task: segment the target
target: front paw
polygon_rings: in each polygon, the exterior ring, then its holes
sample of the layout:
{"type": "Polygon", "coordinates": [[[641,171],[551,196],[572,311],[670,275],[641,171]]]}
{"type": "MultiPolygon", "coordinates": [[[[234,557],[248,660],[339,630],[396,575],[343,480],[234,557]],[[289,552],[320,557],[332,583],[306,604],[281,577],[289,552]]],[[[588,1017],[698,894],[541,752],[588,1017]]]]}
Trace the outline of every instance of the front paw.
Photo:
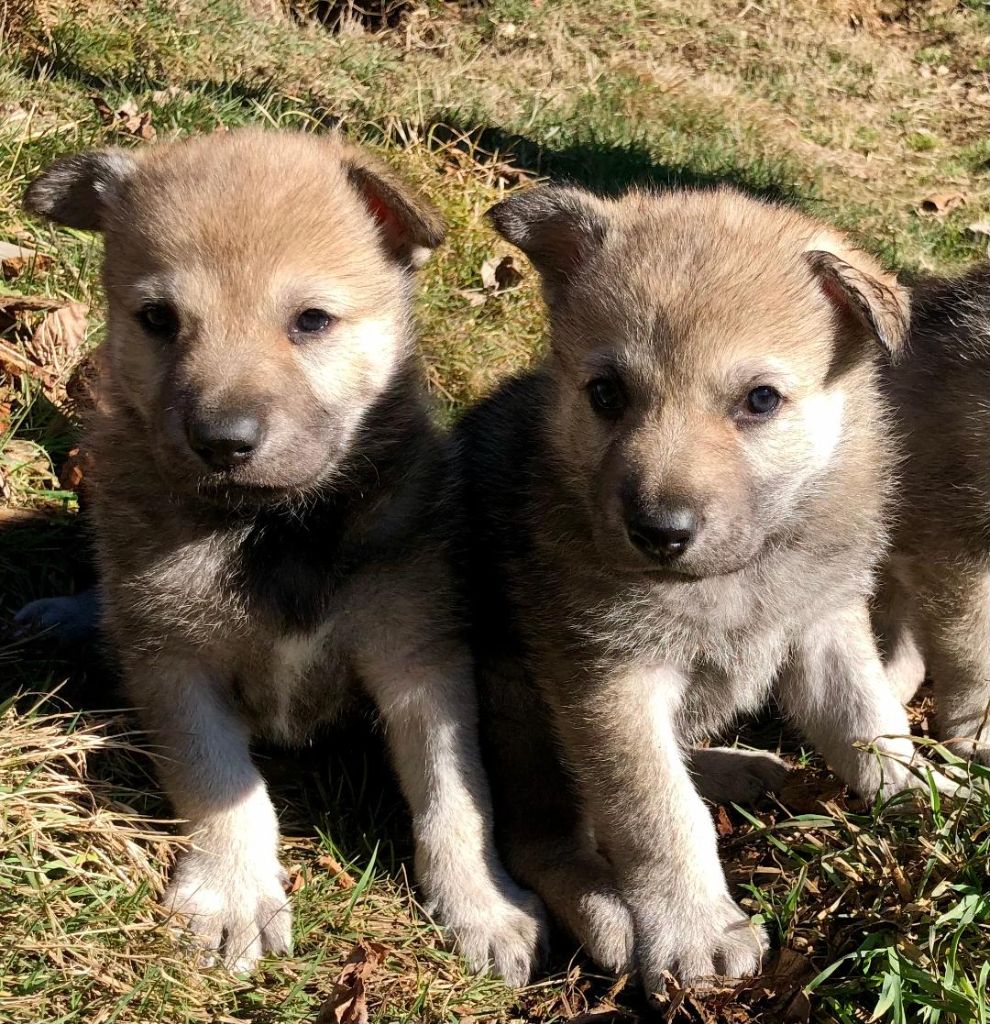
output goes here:
{"type": "Polygon", "coordinates": [[[665,974],[673,973],[682,984],[690,984],[715,976],[742,978],[757,973],[769,945],[765,929],[751,918],[727,895],[720,895],[709,904],[699,903],[657,910],[653,908],[647,920],[637,914],[637,949],[643,983],[648,993],[665,991],[665,974]]]}
{"type": "Polygon", "coordinates": [[[581,922],[580,937],[586,954],[604,971],[617,976],[634,972],[635,966],[635,930],[631,913],[619,895],[609,888],[601,887],[585,892],[578,901],[578,911],[581,922]]]}
{"type": "Polygon", "coordinates": [[[248,973],[265,954],[283,954],[291,951],[291,910],[283,888],[284,872],[276,860],[262,865],[245,864],[233,859],[192,851],[179,861],[162,902],[166,909],[182,916],[200,943],[208,949],[218,951],[225,966],[234,973],[248,973]]]}
{"type": "Polygon", "coordinates": [[[475,891],[461,891],[434,902],[432,909],[438,919],[451,934],[459,951],[474,972],[485,972],[491,970],[511,986],[518,987],[526,984],[545,953],[548,942],[548,928],[544,908],[539,898],[506,879],[498,888],[486,882],[484,887],[488,892],[479,892],[477,884],[467,887],[475,891]]]}

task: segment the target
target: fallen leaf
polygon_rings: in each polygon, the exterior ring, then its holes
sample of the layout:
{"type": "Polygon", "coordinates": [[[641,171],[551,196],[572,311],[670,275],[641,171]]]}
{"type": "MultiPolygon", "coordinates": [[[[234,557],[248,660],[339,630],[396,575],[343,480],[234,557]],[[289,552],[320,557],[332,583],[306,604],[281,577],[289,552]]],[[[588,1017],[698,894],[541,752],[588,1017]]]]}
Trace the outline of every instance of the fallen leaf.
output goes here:
{"type": "Polygon", "coordinates": [[[42,486],[54,486],[56,483],[47,454],[39,445],[25,439],[15,438],[8,440],[4,448],[0,450],[0,496],[8,499],[10,492],[9,481],[14,475],[25,474],[42,486]]]}
{"type": "Polygon", "coordinates": [[[338,978],[332,993],[322,1006],[314,1024],[368,1024],[368,1015],[366,996],[366,983],[375,969],[384,959],[386,948],[379,943],[359,941],[352,949],[338,978]]]}
{"type": "Polygon", "coordinates": [[[59,484],[62,489],[80,492],[83,488],[84,481],[92,466],[92,459],[88,451],[75,447],[69,451],[59,470],[58,477],[59,484]]]}
{"type": "Polygon", "coordinates": [[[47,383],[49,378],[39,367],[7,343],[0,339],[0,367],[9,373],[16,375],[27,375],[32,376],[47,383]]]}
{"type": "Polygon", "coordinates": [[[170,85],[163,89],[152,92],[151,98],[154,103],[160,105],[166,104],[183,95],[189,95],[177,85],[170,85]]]}
{"type": "Polygon", "coordinates": [[[919,213],[930,216],[941,216],[956,208],[963,206],[967,202],[967,198],[962,192],[940,192],[931,194],[922,200],[918,209],[919,213]]]}
{"type": "Polygon", "coordinates": [[[82,303],[70,302],[46,315],[25,349],[27,355],[42,368],[50,369],[60,376],[74,363],[80,348],[85,339],[89,307],[82,303]]]}
{"type": "Polygon", "coordinates": [[[28,296],[7,294],[0,296],[0,311],[8,315],[20,312],[39,311],[62,308],[65,304],[64,300],[53,299],[37,296],[28,296]]]}
{"type": "Polygon", "coordinates": [[[517,185],[527,183],[537,176],[532,172],[506,161],[499,161],[493,165],[492,169],[496,176],[502,180],[506,185],[517,185]]]}
{"type": "Polygon", "coordinates": [[[774,1010],[773,1020],[786,1024],[807,1024],[810,1018],[811,1002],[803,987],[815,976],[816,970],[808,957],[786,947],[779,950],[768,960],[766,968],[757,976],[745,982],[734,991],[736,996],[745,995],[749,1004],[769,1004],[774,1010]]]}
{"type": "Polygon", "coordinates": [[[724,837],[732,835],[734,828],[728,814],[727,809],[722,805],[718,805],[716,809],[716,830],[719,836],[724,837]]]}
{"type": "Polygon", "coordinates": [[[155,140],[157,133],[152,123],[152,116],[150,112],[141,112],[134,100],[129,100],[116,109],[111,108],[102,97],[93,96],[93,101],[102,120],[125,134],[147,141],[155,140]]]}
{"type": "Polygon", "coordinates": [[[322,855],[317,860],[317,864],[325,869],[334,876],[334,880],[344,889],[351,889],[355,887],[356,881],[343,865],[333,857],[329,855],[322,855]]]}
{"type": "Polygon", "coordinates": [[[494,294],[498,294],[507,290],[518,284],[522,277],[522,273],[515,258],[511,254],[500,257],[491,257],[482,264],[480,274],[484,289],[494,294]]]}
{"type": "Polygon", "coordinates": [[[456,293],[466,300],[469,306],[476,308],[485,304],[487,298],[484,292],[479,289],[461,289],[456,293]]]}
{"type": "Polygon", "coordinates": [[[37,270],[43,270],[50,266],[52,261],[50,257],[38,253],[34,250],[18,244],[0,241],[0,275],[5,280],[10,280],[19,276],[32,265],[37,270]]]}
{"type": "Polygon", "coordinates": [[[295,868],[290,872],[289,879],[284,888],[287,895],[293,895],[305,887],[305,878],[300,868],[295,868]]]}

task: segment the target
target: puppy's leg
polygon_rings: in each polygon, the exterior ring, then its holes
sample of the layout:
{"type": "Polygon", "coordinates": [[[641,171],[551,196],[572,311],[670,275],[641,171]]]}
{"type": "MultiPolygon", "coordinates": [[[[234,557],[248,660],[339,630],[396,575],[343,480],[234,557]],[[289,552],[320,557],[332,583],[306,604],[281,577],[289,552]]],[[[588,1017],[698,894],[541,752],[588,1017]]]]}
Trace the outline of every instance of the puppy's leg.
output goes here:
{"type": "Polygon", "coordinates": [[[459,647],[443,652],[408,651],[403,658],[381,660],[378,655],[365,658],[363,676],[383,718],[394,765],[413,818],[416,876],[427,898],[428,907],[453,934],[463,955],[476,971],[491,965],[510,985],[526,984],[545,945],[545,922],[539,900],[512,883],[495,852],[489,791],[480,760],[473,669],[467,653],[459,647]]]}
{"type": "Polygon", "coordinates": [[[917,596],[922,618],[922,633],[934,683],[940,738],[959,756],[973,758],[990,765],[990,573],[985,566],[960,559],[948,572],[941,563],[927,567],[919,573],[917,596]]]}
{"type": "MultiPolygon", "coordinates": [[[[919,778],[906,766],[915,757],[906,711],[886,680],[864,601],[849,607],[816,624],[796,643],[792,656],[779,681],[779,694],[783,708],[831,765],[832,769],[860,794],[868,798],[880,793],[884,796],[923,785],[919,778]],[[881,758],[857,745],[871,745],[890,756],[881,758]]],[[[934,781],[947,791],[954,791],[953,785],[936,771],[934,781]]]]}
{"type": "Polygon", "coordinates": [[[688,759],[689,770],[694,778],[695,785],[702,797],[716,803],[750,803],[767,793],[779,790],[783,785],[791,767],[779,756],[763,751],[752,751],[735,748],[712,747],[692,749],[688,759]]]}
{"type": "Polygon", "coordinates": [[[888,682],[903,703],[909,702],[925,679],[926,667],[924,658],[916,639],[915,616],[915,604],[905,584],[895,576],[892,563],[887,570],[872,605],[874,627],[881,649],[883,662],[888,682]]]}
{"type": "Polygon", "coordinates": [[[291,946],[291,914],[283,888],[284,873],[277,860],[278,823],[264,783],[250,757],[248,731],[227,705],[207,673],[193,662],[129,666],[129,688],[153,748],[161,780],[177,814],[187,821],[192,847],[178,861],[164,898],[165,906],[183,915],[206,947],[221,950],[224,961],[231,971],[249,971],[263,954],[287,952],[291,946]]]}
{"type": "Polygon", "coordinates": [[[589,824],[584,818],[575,781],[560,762],[548,712],[517,660],[491,655],[480,675],[482,722],[486,760],[494,801],[496,842],[510,872],[521,883],[534,889],[545,902],[553,918],[582,945],[586,954],[605,971],[618,975],[635,969],[633,920],[618,892],[612,868],[598,851],[589,824]]]}
{"type": "Polygon", "coordinates": [[[545,827],[546,823],[532,821],[507,830],[500,848],[504,851],[509,869],[519,880],[535,889],[545,902],[553,918],[580,943],[588,957],[604,970],[615,975],[630,973],[635,969],[635,940],[633,918],[619,892],[612,866],[597,852],[588,833],[579,831],[554,835],[545,827]]]}
{"type": "Polygon", "coordinates": [[[599,840],[614,869],[619,891],[633,917],[638,965],[647,991],[662,990],[665,971],[674,971],[685,982],[719,973],[740,978],[757,970],[767,945],[765,933],[732,901],[718,857],[716,833],[708,810],[694,787],[677,739],[676,714],[687,682],[677,671],[655,667],[628,670],[601,684],[589,685],[585,693],[573,692],[556,709],[567,759],[580,774],[581,787],[599,840]]]}

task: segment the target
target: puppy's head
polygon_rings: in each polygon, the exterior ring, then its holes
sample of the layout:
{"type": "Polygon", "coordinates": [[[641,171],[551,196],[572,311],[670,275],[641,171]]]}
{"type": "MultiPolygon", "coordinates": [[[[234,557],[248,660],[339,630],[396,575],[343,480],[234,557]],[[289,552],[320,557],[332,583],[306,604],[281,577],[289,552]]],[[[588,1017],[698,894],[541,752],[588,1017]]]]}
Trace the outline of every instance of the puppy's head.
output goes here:
{"type": "Polygon", "coordinates": [[[65,225],[104,233],[110,371],[116,394],[146,431],[153,458],[173,486],[217,497],[279,498],[331,482],[369,413],[409,360],[410,273],[443,238],[439,216],[368,155],[331,137],[243,130],[139,150],[94,150],[57,161],[29,186],[26,207],[65,225]]]}
{"type": "Polygon", "coordinates": [[[813,491],[838,463],[856,458],[856,424],[870,420],[874,354],[899,349],[906,326],[907,295],[875,262],[823,226],[792,210],[771,206],[729,191],[629,194],[618,200],[602,199],[576,189],[546,188],[519,194],[494,208],[490,215],[500,233],[527,253],[541,274],[552,321],[550,366],[556,385],[548,439],[574,498],[583,505],[605,560],[618,569],[660,571],[698,578],[738,571],[767,546],[800,525],[813,491]]]}

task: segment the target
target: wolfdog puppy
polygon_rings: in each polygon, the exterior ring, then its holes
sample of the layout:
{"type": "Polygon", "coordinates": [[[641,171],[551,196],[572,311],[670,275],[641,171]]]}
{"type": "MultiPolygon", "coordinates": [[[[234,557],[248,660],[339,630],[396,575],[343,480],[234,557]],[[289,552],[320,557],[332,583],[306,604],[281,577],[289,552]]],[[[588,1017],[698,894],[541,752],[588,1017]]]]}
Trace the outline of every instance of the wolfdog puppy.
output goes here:
{"type": "Polygon", "coordinates": [[[990,432],[990,264],[983,263],[956,280],[926,280],[914,288],[910,336],[905,358],[888,372],[888,389],[904,450],[891,555],[882,592],[877,601],[877,622],[886,649],[888,674],[897,692],[907,700],[925,677],[926,666],[934,680],[940,736],[959,754],[990,764],[990,432]]]}
{"type": "Polygon", "coordinates": [[[291,924],[277,852],[277,818],[248,747],[254,735],[294,745],[363,694],[376,703],[413,821],[416,876],[430,904],[476,969],[490,962],[509,982],[524,983],[541,939],[538,902],[509,881],[494,851],[488,790],[478,754],[471,658],[451,559],[458,528],[449,448],[429,420],[411,326],[412,271],[444,234],[437,213],[367,154],[332,138],[244,131],[136,150],[91,151],[56,161],[27,192],[27,209],[69,226],[103,232],[108,319],[106,396],[91,431],[93,509],[104,628],[122,665],[130,696],[158,753],[161,778],[178,814],[187,821],[193,844],[176,867],[165,899],[233,969],[248,970],[262,954],[289,949],[291,924]]]}
{"type": "Polygon", "coordinates": [[[514,196],[490,211],[497,230],[527,254],[540,273],[550,314],[550,349],[538,367],[511,380],[466,416],[460,429],[472,530],[476,649],[482,692],[482,725],[496,803],[496,838],[516,880],[533,887],[599,964],[619,972],[637,963],[647,990],[659,989],[668,970],[686,981],[717,973],[741,977],[757,969],[767,938],[730,897],[717,852],[716,833],[690,769],[708,771],[709,755],[692,764],[685,752],[765,700],[773,683],[779,704],[847,782],[863,794],[888,793],[912,785],[907,715],[885,681],[866,606],[884,541],[892,452],[875,363],[901,347],[908,313],[908,295],[878,264],[835,232],[796,211],[755,201],[732,191],[631,193],[612,201],[573,188],[545,187],[514,196]],[[859,745],[874,743],[896,757],[880,759],[859,745]]]}

